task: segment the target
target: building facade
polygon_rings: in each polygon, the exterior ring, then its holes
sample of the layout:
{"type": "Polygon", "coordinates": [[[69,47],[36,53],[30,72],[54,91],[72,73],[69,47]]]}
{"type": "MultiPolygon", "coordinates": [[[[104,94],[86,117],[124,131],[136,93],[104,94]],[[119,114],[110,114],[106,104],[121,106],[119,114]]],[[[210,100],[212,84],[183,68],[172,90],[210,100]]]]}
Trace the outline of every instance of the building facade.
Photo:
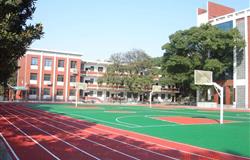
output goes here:
{"type": "MultiPolygon", "coordinates": [[[[220,82],[221,85],[224,85],[225,94],[227,98],[226,99],[226,104],[233,102],[234,107],[239,108],[250,108],[250,80],[249,82],[250,76],[250,43],[249,45],[250,37],[250,27],[249,29],[250,21],[250,8],[236,12],[235,9],[225,6],[211,2],[208,2],[206,9],[198,8],[197,13],[197,27],[204,23],[209,23],[219,28],[226,31],[236,27],[239,31],[244,39],[246,43],[242,56],[238,57],[236,51],[234,54],[233,81],[227,82],[220,82]]],[[[215,100],[217,100],[219,96],[215,96],[215,100]]]]}
{"type": "MultiPolygon", "coordinates": [[[[16,96],[17,99],[22,99],[38,101],[57,101],[68,102],[75,101],[77,95],[77,100],[83,100],[89,102],[103,103],[104,102],[138,102],[143,99],[142,95],[131,93],[127,90],[125,86],[111,86],[104,83],[99,83],[98,78],[103,77],[108,67],[111,63],[102,61],[84,61],[82,58],[82,54],[47,50],[33,49],[28,49],[25,55],[18,62],[20,68],[17,75],[17,86],[25,88],[28,90],[17,91],[16,96]],[[76,83],[83,83],[87,84],[87,90],[80,90],[76,95],[76,83]]],[[[178,93],[178,89],[174,88],[174,86],[166,86],[166,89],[161,93],[155,93],[153,98],[157,101],[162,102],[166,101],[171,102],[176,102],[176,93],[178,93]]]]}
{"type": "Polygon", "coordinates": [[[44,100],[59,101],[63,101],[67,102],[67,101],[75,99],[75,88],[74,90],[75,83],[80,81],[81,58],[81,54],[77,54],[64,52],[58,52],[46,50],[28,49],[25,55],[18,61],[20,69],[18,70],[17,81],[17,86],[25,86],[28,90],[27,94],[17,93],[17,98],[22,98],[19,96],[24,96],[30,100],[37,100],[41,101],[44,100]]]}

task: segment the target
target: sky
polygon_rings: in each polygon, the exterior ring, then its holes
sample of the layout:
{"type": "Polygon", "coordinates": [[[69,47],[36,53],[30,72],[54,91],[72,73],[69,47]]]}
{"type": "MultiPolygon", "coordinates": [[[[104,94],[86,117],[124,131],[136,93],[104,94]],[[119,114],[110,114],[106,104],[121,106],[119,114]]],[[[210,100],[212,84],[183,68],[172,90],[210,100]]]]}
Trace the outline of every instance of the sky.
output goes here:
{"type": "MultiPolygon", "coordinates": [[[[125,52],[134,49],[142,49],[152,57],[162,56],[164,52],[161,48],[162,45],[168,42],[168,37],[172,34],[179,30],[187,29],[196,25],[196,9],[199,7],[206,8],[207,0],[38,0],[36,4],[36,10],[30,23],[42,23],[44,28],[45,33],[42,39],[35,41],[30,48],[46,49],[60,51],[66,51],[79,53],[83,55],[83,59],[90,60],[101,60],[108,59],[112,53],[116,53],[125,52]]],[[[236,9],[236,11],[249,8],[250,0],[212,0],[210,1],[229,6],[236,9]]]]}

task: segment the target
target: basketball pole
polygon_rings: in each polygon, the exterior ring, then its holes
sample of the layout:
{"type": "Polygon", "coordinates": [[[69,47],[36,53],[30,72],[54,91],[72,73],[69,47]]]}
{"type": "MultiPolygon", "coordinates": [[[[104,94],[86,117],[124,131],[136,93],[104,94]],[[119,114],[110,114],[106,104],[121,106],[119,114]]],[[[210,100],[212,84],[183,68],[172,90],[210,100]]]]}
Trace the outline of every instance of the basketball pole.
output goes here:
{"type": "Polygon", "coordinates": [[[224,112],[223,106],[224,102],[223,103],[224,99],[224,92],[223,87],[222,87],[216,83],[214,82],[212,83],[215,88],[217,92],[220,97],[220,124],[223,124],[223,120],[224,112]]]}
{"type": "Polygon", "coordinates": [[[150,108],[152,108],[152,97],[153,91],[151,91],[150,94],[150,108]]]}
{"type": "Polygon", "coordinates": [[[78,86],[76,84],[76,93],[75,97],[76,95],[75,102],[75,107],[79,106],[78,105],[77,100],[78,102],[78,97],[77,99],[78,95],[78,86]]]}

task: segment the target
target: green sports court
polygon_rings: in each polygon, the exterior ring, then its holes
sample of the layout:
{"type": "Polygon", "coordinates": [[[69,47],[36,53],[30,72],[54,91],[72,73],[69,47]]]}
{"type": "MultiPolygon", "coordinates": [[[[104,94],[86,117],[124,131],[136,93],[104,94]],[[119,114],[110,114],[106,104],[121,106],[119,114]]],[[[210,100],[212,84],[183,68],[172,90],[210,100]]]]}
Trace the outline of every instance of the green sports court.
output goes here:
{"type": "Polygon", "coordinates": [[[250,132],[250,112],[232,111],[224,111],[224,124],[219,124],[219,110],[204,109],[169,106],[154,106],[150,109],[149,106],[117,105],[80,105],[76,107],[72,104],[30,104],[29,107],[36,109],[43,110],[75,118],[109,126],[152,136],[173,141],[209,149],[243,156],[250,157],[250,142],[249,138],[250,132]],[[173,117],[169,120],[164,120],[164,117],[173,117]],[[181,116],[183,117],[182,122],[179,122],[181,116]],[[172,120],[175,117],[177,121],[172,120]],[[203,120],[209,120],[204,122],[203,120]]]}

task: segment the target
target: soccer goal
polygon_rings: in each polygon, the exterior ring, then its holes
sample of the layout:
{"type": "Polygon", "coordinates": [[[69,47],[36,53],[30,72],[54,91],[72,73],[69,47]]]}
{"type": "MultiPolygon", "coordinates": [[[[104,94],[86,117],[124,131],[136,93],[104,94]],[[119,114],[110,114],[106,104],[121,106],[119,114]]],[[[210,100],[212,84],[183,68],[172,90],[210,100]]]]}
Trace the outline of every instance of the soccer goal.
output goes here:
{"type": "Polygon", "coordinates": [[[194,70],[194,81],[195,85],[201,85],[214,86],[214,87],[218,94],[220,98],[220,124],[223,124],[223,102],[224,94],[223,87],[222,87],[216,83],[214,82],[213,81],[213,73],[210,71],[198,70],[194,70]]]}
{"type": "Polygon", "coordinates": [[[161,91],[162,86],[158,85],[153,85],[152,88],[152,92],[151,90],[149,100],[150,104],[150,108],[152,108],[152,97],[153,93],[157,92],[160,93],[161,91]]]}
{"type": "Polygon", "coordinates": [[[78,96],[79,90],[87,90],[87,83],[76,82],[75,85],[76,92],[75,93],[75,107],[79,106],[78,105],[78,96]]]}

